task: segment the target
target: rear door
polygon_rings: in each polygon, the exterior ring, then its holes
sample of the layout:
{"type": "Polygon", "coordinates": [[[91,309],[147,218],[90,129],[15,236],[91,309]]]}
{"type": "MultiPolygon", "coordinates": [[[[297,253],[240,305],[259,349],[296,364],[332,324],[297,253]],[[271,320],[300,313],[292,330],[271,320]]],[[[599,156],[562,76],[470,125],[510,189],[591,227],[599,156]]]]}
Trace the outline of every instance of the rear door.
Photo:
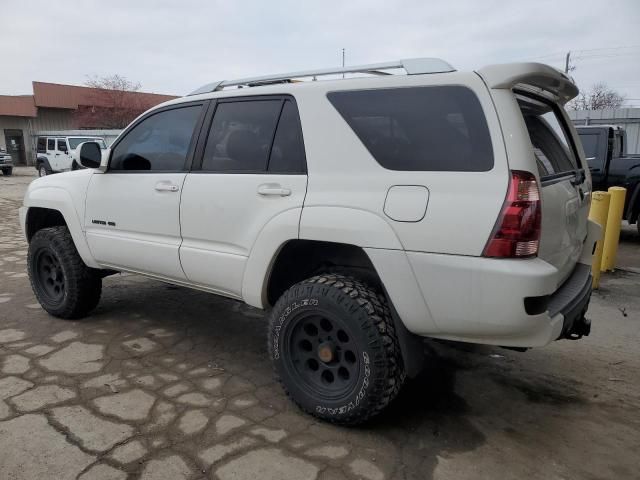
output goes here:
{"type": "Polygon", "coordinates": [[[569,128],[566,115],[560,106],[542,97],[524,93],[516,95],[532,145],[532,151],[541,180],[542,208],[542,229],[538,256],[560,270],[559,282],[563,281],[571,272],[582,252],[583,245],[587,235],[587,222],[591,189],[576,146],[576,141],[569,128]]]}
{"type": "Polygon", "coordinates": [[[270,221],[280,222],[279,215],[294,212],[298,219],[286,223],[291,239],[298,236],[299,219],[307,187],[306,161],[297,108],[294,98],[276,96],[229,98],[218,100],[207,134],[202,133],[202,160],[186,177],[180,207],[180,221],[183,240],[180,249],[180,260],[188,280],[229,296],[241,297],[244,269],[259,234],[270,221]]]}

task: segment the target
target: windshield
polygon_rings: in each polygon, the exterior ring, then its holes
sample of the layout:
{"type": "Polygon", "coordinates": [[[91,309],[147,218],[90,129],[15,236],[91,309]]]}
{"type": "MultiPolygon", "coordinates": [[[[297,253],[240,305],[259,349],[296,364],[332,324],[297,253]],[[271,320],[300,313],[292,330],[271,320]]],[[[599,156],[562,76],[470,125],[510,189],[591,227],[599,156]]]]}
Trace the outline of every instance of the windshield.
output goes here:
{"type": "Polygon", "coordinates": [[[105,143],[102,138],[80,137],[74,138],[68,138],[68,142],[71,150],[75,150],[79,144],[90,141],[93,141],[99,144],[101,149],[104,150],[107,148],[105,143]]]}

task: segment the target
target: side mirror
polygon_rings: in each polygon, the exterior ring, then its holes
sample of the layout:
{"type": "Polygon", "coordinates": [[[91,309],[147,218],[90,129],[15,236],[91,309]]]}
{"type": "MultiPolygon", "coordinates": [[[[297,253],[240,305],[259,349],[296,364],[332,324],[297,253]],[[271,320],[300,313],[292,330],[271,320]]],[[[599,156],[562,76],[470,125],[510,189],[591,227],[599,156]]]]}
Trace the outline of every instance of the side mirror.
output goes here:
{"type": "Polygon", "coordinates": [[[82,167],[96,169],[100,167],[102,158],[102,152],[100,146],[97,142],[88,141],[81,144],[78,148],[78,162],[82,167]]]}

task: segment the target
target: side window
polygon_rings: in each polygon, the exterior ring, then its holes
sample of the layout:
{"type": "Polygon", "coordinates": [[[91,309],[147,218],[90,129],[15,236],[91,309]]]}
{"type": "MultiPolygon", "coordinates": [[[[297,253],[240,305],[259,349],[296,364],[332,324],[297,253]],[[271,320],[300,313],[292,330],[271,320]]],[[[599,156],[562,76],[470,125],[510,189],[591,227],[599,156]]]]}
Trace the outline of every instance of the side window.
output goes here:
{"type": "Polygon", "coordinates": [[[287,100],[284,104],[275,135],[268,166],[268,171],[275,173],[306,173],[306,162],[301,127],[296,107],[293,102],[287,100]]]}
{"type": "Polygon", "coordinates": [[[601,136],[598,134],[580,134],[580,139],[582,144],[586,159],[590,166],[593,166],[597,162],[598,158],[599,137],[601,136]]]}
{"type": "Polygon", "coordinates": [[[411,171],[461,171],[478,172],[492,170],[494,162],[490,134],[482,108],[477,97],[470,89],[460,86],[433,86],[332,92],[327,95],[329,100],[380,165],[390,170],[411,171]]]}
{"type": "Polygon", "coordinates": [[[66,141],[65,139],[58,139],[57,142],[57,150],[61,152],[65,152],[66,153],[68,151],[66,141]]]}
{"type": "Polygon", "coordinates": [[[55,139],[47,139],[47,150],[50,151],[54,151],[55,149],[55,139]]]}
{"type": "Polygon", "coordinates": [[[262,172],[266,170],[277,121],[282,105],[282,99],[260,100],[228,102],[218,103],[208,136],[201,171],[222,172],[262,172]]]}
{"type": "Polygon", "coordinates": [[[46,144],[46,138],[42,137],[39,137],[37,141],[37,150],[36,148],[37,153],[45,153],[47,149],[46,144]]]}
{"type": "Polygon", "coordinates": [[[162,111],[144,119],[130,131],[116,146],[113,151],[109,169],[116,171],[128,170],[141,171],[179,171],[183,170],[191,141],[202,107],[201,105],[197,105],[162,111]]]}

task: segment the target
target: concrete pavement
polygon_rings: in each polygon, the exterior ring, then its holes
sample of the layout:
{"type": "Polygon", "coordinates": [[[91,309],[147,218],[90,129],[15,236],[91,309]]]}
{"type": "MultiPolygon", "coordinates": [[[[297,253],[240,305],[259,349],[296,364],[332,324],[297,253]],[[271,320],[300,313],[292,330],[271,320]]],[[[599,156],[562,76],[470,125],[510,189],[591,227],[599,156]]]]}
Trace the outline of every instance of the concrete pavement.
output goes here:
{"type": "MultiPolygon", "coordinates": [[[[105,279],[102,302],[92,316],[80,321],[65,321],[48,316],[35,301],[25,270],[27,247],[17,225],[17,209],[34,169],[17,168],[15,177],[0,177],[0,442],[0,479],[119,479],[351,479],[585,479],[635,478],[640,468],[640,386],[638,381],[640,326],[640,275],[625,271],[603,277],[602,288],[592,299],[593,335],[579,342],[563,341],[524,354],[491,347],[427,342],[431,354],[428,369],[408,386],[385,414],[364,427],[351,429],[329,426],[301,413],[287,399],[273,379],[266,350],[264,313],[233,301],[131,275],[117,275],[105,279]]],[[[626,229],[619,264],[638,257],[640,240],[630,227],[626,229]]]]}

